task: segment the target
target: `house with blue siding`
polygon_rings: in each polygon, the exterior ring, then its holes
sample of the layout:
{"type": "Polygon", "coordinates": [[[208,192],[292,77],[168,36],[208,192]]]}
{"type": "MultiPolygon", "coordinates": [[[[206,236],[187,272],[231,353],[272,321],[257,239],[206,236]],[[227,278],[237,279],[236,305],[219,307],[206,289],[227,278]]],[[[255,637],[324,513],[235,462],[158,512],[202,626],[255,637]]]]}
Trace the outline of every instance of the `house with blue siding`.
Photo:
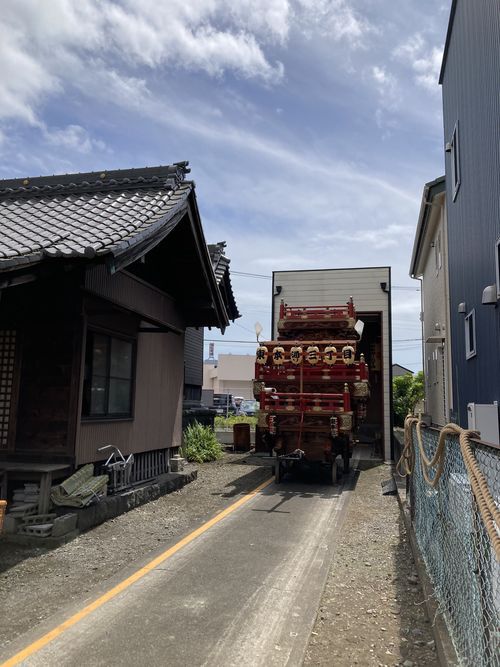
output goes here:
{"type": "Polygon", "coordinates": [[[499,443],[498,402],[500,398],[500,166],[500,14],[498,0],[453,0],[439,82],[442,86],[443,103],[448,243],[451,349],[453,380],[452,418],[462,426],[480,429],[482,439],[499,443]]]}

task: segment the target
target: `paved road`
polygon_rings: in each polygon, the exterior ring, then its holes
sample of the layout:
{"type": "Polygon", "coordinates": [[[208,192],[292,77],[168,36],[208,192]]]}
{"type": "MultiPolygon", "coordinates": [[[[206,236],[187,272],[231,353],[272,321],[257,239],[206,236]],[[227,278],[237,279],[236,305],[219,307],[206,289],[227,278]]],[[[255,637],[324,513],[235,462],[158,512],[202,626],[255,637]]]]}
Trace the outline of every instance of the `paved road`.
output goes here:
{"type": "MultiPolygon", "coordinates": [[[[45,646],[24,660],[23,665],[94,666],[203,666],[211,667],[300,665],[313,624],[333,552],[334,545],[350,494],[346,488],[287,482],[280,485],[271,484],[252,499],[187,545],[131,586],[65,631],[45,646]]],[[[22,642],[16,642],[16,651],[23,647],[22,642]]]]}

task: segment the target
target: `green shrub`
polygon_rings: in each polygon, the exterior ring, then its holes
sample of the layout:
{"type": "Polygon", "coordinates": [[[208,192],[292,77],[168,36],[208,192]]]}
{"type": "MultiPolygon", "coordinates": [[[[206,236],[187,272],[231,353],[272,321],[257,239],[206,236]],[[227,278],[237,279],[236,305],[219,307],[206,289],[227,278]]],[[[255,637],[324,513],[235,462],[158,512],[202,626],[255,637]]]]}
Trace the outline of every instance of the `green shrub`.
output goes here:
{"type": "Polygon", "coordinates": [[[183,445],[182,449],[184,457],[189,461],[200,463],[216,460],[222,457],[223,453],[222,447],[218,441],[212,428],[208,426],[204,426],[197,422],[195,422],[186,428],[183,434],[183,445]]]}
{"type": "Polygon", "coordinates": [[[237,416],[235,415],[226,417],[219,415],[215,417],[215,428],[232,428],[234,424],[241,423],[247,423],[251,425],[251,426],[255,426],[257,422],[257,417],[253,416],[245,416],[247,415],[237,416]]]}
{"type": "Polygon", "coordinates": [[[403,426],[405,418],[408,414],[414,412],[415,404],[424,398],[424,376],[421,370],[414,375],[408,374],[393,378],[393,397],[394,421],[396,426],[403,426]]]}

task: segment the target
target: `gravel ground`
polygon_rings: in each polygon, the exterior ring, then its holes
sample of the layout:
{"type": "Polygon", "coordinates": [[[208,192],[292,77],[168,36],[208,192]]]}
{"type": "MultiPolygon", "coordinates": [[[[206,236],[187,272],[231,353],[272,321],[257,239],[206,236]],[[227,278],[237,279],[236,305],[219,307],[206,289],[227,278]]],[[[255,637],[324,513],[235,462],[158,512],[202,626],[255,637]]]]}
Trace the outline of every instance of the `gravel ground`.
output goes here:
{"type": "MultiPolygon", "coordinates": [[[[404,666],[421,665],[432,667],[438,664],[433,648],[430,627],[425,618],[422,593],[415,572],[396,498],[381,496],[380,481],[389,477],[387,467],[379,466],[361,471],[349,505],[341,539],[337,548],[305,659],[304,665],[330,665],[337,667],[351,665],[404,666]]],[[[16,547],[0,542],[0,608],[9,612],[0,614],[0,647],[5,647],[14,639],[70,603],[93,591],[122,570],[190,531],[270,476],[270,468],[243,454],[226,454],[221,461],[198,466],[198,479],[182,489],[105,523],[54,550],[16,547]]]]}
{"type": "Polygon", "coordinates": [[[159,549],[165,543],[185,534],[236,500],[239,495],[253,489],[270,476],[271,468],[262,465],[242,454],[227,453],[222,460],[198,466],[198,478],[179,491],[169,494],[109,521],[81,535],[70,543],[49,551],[39,548],[20,547],[0,542],[0,609],[5,610],[0,616],[0,648],[6,646],[14,639],[61,609],[65,605],[96,588],[125,567],[159,549]]]}
{"type": "Polygon", "coordinates": [[[424,610],[424,597],[416,574],[409,544],[396,497],[381,495],[381,481],[391,477],[387,467],[380,465],[370,468],[365,461],[352,495],[342,533],[332,564],[303,665],[327,665],[338,667],[355,665],[385,667],[400,665],[433,667],[438,665],[431,629],[424,610]]]}

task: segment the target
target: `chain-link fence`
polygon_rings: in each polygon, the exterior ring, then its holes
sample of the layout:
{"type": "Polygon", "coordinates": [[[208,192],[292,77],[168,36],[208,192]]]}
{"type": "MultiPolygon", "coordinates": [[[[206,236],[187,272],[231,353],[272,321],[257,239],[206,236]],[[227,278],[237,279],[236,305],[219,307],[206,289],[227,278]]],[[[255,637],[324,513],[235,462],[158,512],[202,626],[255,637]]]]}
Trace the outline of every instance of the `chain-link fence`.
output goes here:
{"type": "MultiPolygon", "coordinates": [[[[476,667],[500,667],[500,565],[472,490],[469,476],[461,451],[458,435],[447,435],[442,473],[434,488],[425,480],[423,472],[424,465],[417,441],[417,431],[414,423],[411,433],[415,455],[414,469],[409,481],[411,515],[419,547],[435,589],[436,597],[447,624],[461,664],[476,667]]],[[[475,440],[470,442],[477,462],[497,507],[500,505],[500,450],[475,440]]],[[[433,428],[422,428],[420,432],[423,448],[428,459],[436,454],[440,431],[433,428]]],[[[493,530],[500,531],[500,526],[496,525],[493,530]]]]}

